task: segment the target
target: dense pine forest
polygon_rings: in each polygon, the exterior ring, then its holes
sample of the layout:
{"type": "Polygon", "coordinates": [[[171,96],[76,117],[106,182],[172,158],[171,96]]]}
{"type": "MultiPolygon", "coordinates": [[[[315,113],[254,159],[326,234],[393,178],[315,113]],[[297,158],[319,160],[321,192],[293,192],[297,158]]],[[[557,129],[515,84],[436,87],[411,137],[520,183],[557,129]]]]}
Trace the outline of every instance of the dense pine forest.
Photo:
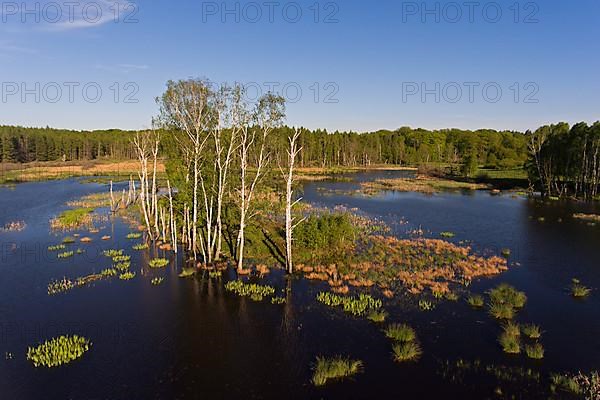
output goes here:
{"type": "MultiPolygon", "coordinates": [[[[527,140],[524,134],[516,132],[500,132],[492,130],[467,131],[455,129],[432,131],[404,127],[394,131],[383,130],[370,133],[341,132],[329,133],[323,129],[313,131],[302,129],[299,142],[302,149],[299,156],[299,163],[303,167],[367,166],[376,164],[415,165],[426,163],[460,163],[471,157],[477,164],[495,168],[521,167],[527,158],[527,140]]],[[[135,159],[135,152],[131,141],[136,132],[116,130],[83,132],[43,128],[32,128],[1,126],[0,131],[0,162],[23,163],[37,161],[68,161],[106,159],[135,159]]],[[[276,154],[287,145],[287,138],[293,128],[283,127],[273,133],[270,144],[276,154]]]]}

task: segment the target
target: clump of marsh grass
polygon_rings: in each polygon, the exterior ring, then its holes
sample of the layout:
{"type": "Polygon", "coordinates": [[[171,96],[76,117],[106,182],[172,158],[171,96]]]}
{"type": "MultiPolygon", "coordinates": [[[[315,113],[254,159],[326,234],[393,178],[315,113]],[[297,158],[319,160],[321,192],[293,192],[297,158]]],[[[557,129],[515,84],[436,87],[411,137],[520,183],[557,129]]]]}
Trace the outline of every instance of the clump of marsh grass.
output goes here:
{"type": "Polygon", "coordinates": [[[222,271],[210,271],[209,274],[209,278],[220,278],[222,275],[222,271]]]}
{"type": "Polygon", "coordinates": [[[317,357],[314,370],[312,381],[315,386],[322,386],[326,384],[329,379],[339,379],[355,375],[363,370],[363,362],[359,360],[354,360],[344,357],[338,356],[333,358],[329,358],[317,357]]]}
{"type": "Polygon", "coordinates": [[[47,291],[48,295],[54,295],[56,294],[65,292],[70,290],[74,288],[74,285],[72,281],[66,278],[64,278],[61,280],[53,281],[48,284],[47,291]]]}
{"type": "Polygon", "coordinates": [[[400,342],[410,342],[416,340],[416,334],[415,330],[411,327],[405,324],[394,323],[387,326],[384,332],[387,337],[393,340],[400,342]]]}
{"type": "Polygon", "coordinates": [[[367,319],[377,323],[383,323],[389,314],[386,311],[382,310],[371,310],[367,315],[367,319]]]}
{"type": "Polygon", "coordinates": [[[455,237],[455,233],[451,232],[441,232],[440,235],[441,237],[446,238],[453,238],[455,237]]]}
{"type": "Polygon", "coordinates": [[[521,333],[521,328],[518,324],[511,321],[509,321],[503,326],[503,330],[507,335],[515,337],[519,337],[521,333]]]}
{"type": "Polygon", "coordinates": [[[103,255],[110,258],[113,258],[117,256],[122,256],[124,252],[124,250],[122,249],[118,250],[114,249],[111,249],[103,251],[103,255]]]}
{"type": "Polygon", "coordinates": [[[181,278],[185,278],[190,277],[196,274],[196,270],[193,268],[183,268],[179,275],[177,275],[181,278]]]}
{"type": "Polygon", "coordinates": [[[119,275],[119,279],[122,280],[129,280],[133,279],[136,275],[136,273],[134,272],[126,272],[119,275]]]}
{"type": "Polygon", "coordinates": [[[507,248],[503,249],[502,249],[501,253],[504,257],[508,258],[511,254],[511,250],[507,248]]]}
{"type": "Polygon", "coordinates": [[[496,302],[492,302],[489,307],[489,312],[494,318],[499,319],[504,319],[508,320],[514,318],[515,311],[512,305],[510,304],[496,302]]]}
{"type": "Polygon", "coordinates": [[[138,251],[144,250],[149,248],[147,247],[149,247],[147,243],[140,243],[132,246],[132,249],[138,251]]]}
{"type": "Polygon", "coordinates": [[[162,258],[157,258],[150,260],[149,265],[152,268],[162,268],[166,267],[169,263],[170,261],[166,259],[162,258]]]}
{"type": "Polygon", "coordinates": [[[523,324],[521,328],[523,334],[527,337],[531,339],[538,339],[540,338],[542,333],[541,330],[540,326],[533,324],[523,324]]]}
{"type": "Polygon", "coordinates": [[[572,296],[576,298],[584,298],[590,295],[591,291],[591,289],[581,284],[579,280],[577,279],[573,279],[572,282],[570,289],[572,296]]]}
{"type": "Polygon", "coordinates": [[[393,356],[395,361],[398,362],[414,361],[420,358],[422,354],[422,350],[419,344],[415,341],[408,342],[403,342],[394,344],[392,348],[393,350],[393,356]]]}
{"type": "Polygon", "coordinates": [[[152,285],[157,286],[163,283],[164,279],[163,277],[156,277],[152,279],[151,282],[152,285]]]}
{"type": "Polygon", "coordinates": [[[74,255],[74,251],[68,251],[60,253],[58,255],[59,260],[60,259],[64,259],[72,257],[74,255]]]}
{"type": "Polygon", "coordinates": [[[504,352],[510,354],[519,354],[521,351],[521,347],[520,340],[519,336],[514,336],[505,331],[501,333],[499,338],[499,342],[502,347],[504,352]]]}
{"type": "Polygon", "coordinates": [[[536,343],[534,344],[525,346],[525,351],[528,357],[532,359],[542,359],[544,356],[544,352],[545,352],[543,347],[540,343],[536,343]]]}
{"type": "Polygon", "coordinates": [[[466,300],[468,304],[472,307],[476,308],[480,308],[484,306],[484,300],[483,296],[479,295],[469,295],[466,300]]]}
{"type": "Polygon", "coordinates": [[[286,299],[283,297],[275,297],[271,298],[271,303],[274,304],[282,304],[286,303],[286,299]]]}
{"type": "Polygon", "coordinates": [[[233,292],[240,296],[245,297],[250,297],[251,300],[256,301],[262,301],[264,297],[272,296],[275,294],[275,290],[273,287],[266,285],[253,284],[248,284],[238,280],[236,281],[230,281],[224,286],[227,291],[233,292]]]}
{"type": "Polygon", "coordinates": [[[52,251],[52,252],[66,249],[66,246],[63,244],[59,244],[57,245],[52,245],[47,247],[48,251],[52,251]]]}
{"type": "Polygon", "coordinates": [[[73,237],[65,237],[62,241],[63,244],[70,244],[75,243],[75,238],[73,237]]]}
{"type": "Polygon", "coordinates": [[[90,341],[86,338],[75,335],[76,336],[61,336],[45,342],[36,347],[29,347],[27,353],[27,359],[33,363],[35,367],[43,366],[48,368],[57,367],[71,362],[81,357],[90,347],[90,341]]]}
{"type": "Polygon", "coordinates": [[[457,294],[453,292],[449,292],[445,294],[445,299],[449,301],[458,301],[459,297],[458,294],[457,294]]]}
{"type": "Polygon", "coordinates": [[[139,233],[132,232],[127,235],[126,238],[131,240],[134,239],[138,239],[142,237],[142,235],[143,234],[139,233]]]}
{"type": "Polygon", "coordinates": [[[371,296],[367,294],[360,294],[356,297],[350,296],[342,296],[329,292],[320,292],[317,296],[316,300],[330,307],[335,307],[342,306],[344,311],[355,316],[364,316],[368,311],[381,309],[382,305],[382,301],[378,299],[375,299],[371,296]]]}
{"type": "Polygon", "coordinates": [[[527,300],[527,298],[524,292],[519,291],[513,287],[507,284],[503,283],[495,288],[490,290],[489,295],[492,302],[497,303],[503,304],[507,304],[511,306],[516,309],[523,308],[527,300]]]}
{"type": "Polygon", "coordinates": [[[435,307],[434,303],[430,301],[422,299],[420,300],[419,301],[419,306],[420,310],[425,311],[430,311],[434,309],[435,307]]]}

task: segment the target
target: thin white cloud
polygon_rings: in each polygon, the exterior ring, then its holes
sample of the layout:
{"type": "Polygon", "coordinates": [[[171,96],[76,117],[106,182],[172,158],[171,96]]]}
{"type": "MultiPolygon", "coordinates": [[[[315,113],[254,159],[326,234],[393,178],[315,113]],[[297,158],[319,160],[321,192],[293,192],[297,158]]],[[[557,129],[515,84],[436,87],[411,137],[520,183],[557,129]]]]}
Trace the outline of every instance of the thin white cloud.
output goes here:
{"type": "Polygon", "coordinates": [[[45,30],[59,32],[73,30],[95,28],[111,23],[124,23],[126,19],[131,23],[135,19],[134,14],[138,11],[138,6],[133,2],[125,0],[85,0],[81,2],[73,2],[75,5],[69,8],[62,9],[60,17],[57,22],[51,21],[47,21],[55,18],[55,14],[49,18],[44,18],[43,25],[45,30]]]}
{"type": "Polygon", "coordinates": [[[38,50],[30,48],[17,45],[16,46],[13,42],[0,40],[0,53],[11,53],[32,54],[36,54],[38,50]]]}
{"type": "Polygon", "coordinates": [[[98,69],[114,73],[129,73],[135,71],[140,71],[147,70],[150,68],[148,65],[128,64],[104,65],[101,64],[94,67],[98,69]]]}

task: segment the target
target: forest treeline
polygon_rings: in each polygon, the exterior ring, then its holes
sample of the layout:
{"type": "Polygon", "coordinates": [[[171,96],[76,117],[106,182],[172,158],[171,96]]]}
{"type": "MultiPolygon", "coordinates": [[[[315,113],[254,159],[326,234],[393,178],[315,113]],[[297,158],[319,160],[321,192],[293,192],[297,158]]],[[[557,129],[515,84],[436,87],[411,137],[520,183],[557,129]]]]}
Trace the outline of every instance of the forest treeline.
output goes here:
{"type": "MultiPolygon", "coordinates": [[[[298,162],[301,167],[324,167],[365,166],[377,164],[408,165],[417,165],[425,163],[460,163],[471,156],[478,164],[493,168],[512,168],[522,166],[527,159],[527,140],[524,134],[516,132],[500,132],[492,130],[469,131],[454,129],[434,131],[404,127],[394,131],[383,130],[369,133],[339,132],[330,133],[324,130],[301,130],[299,141],[301,148],[298,162]]],[[[45,128],[30,128],[11,126],[0,126],[0,162],[23,163],[37,161],[69,161],[107,159],[134,159],[136,155],[132,142],[135,132],[118,130],[98,131],[74,131],[45,128]]],[[[293,129],[289,127],[276,128],[271,137],[270,146],[276,155],[287,146],[287,139],[293,129]]]]}

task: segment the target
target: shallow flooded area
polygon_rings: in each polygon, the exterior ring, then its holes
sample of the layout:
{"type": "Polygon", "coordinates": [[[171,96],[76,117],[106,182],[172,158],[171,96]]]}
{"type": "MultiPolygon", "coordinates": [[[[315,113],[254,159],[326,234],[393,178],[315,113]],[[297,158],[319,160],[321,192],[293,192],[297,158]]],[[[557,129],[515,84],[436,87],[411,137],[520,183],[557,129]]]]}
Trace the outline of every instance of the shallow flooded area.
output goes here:
{"type": "Polygon", "coordinates": [[[457,302],[399,292],[393,299],[382,299],[390,322],[408,323],[416,330],[423,353],[419,361],[399,364],[393,361],[391,344],[382,331],[382,326],[314,301],[318,293],[327,289],[326,283],[310,281],[300,277],[286,278],[283,271],[275,271],[260,282],[271,284],[287,303],[256,302],[226,291],[223,284],[237,277],[231,268],[220,277],[202,272],[191,278],[178,277],[183,265],[182,257],[161,249],[132,250],[137,241],[126,237],[136,228],[105,210],[96,233],[84,230],[65,233],[52,231],[48,222],[67,208],[65,204],[87,194],[107,192],[108,186],[71,180],[23,184],[0,188],[0,227],[12,221],[24,221],[25,229],[1,233],[0,328],[0,392],[5,399],[182,399],[203,397],[252,398],[528,398],[568,398],[567,393],[551,393],[549,374],[596,370],[600,359],[600,298],[596,289],[600,287],[600,226],[573,218],[574,213],[599,214],[600,207],[592,204],[532,199],[510,193],[493,195],[486,191],[427,194],[388,192],[366,197],[355,192],[360,182],[385,177],[411,176],[409,171],[379,171],[350,174],[339,180],[305,183],[302,195],[306,203],[331,209],[342,207],[389,226],[393,235],[402,238],[419,236],[438,239],[443,232],[451,243],[469,244],[480,255],[500,255],[506,248],[510,270],[492,278],[479,278],[460,292],[457,302]],[[497,340],[502,327],[484,308],[474,309],[464,300],[469,293],[485,295],[488,290],[505,281],[527,295],[527,303],[514,320],[541,326],[545,355],[541,361],[504,353],[497,340]],[[91,348],[81,359],[59,369],[36,369],[26,358],[27,349],[52,337],[76,333],[91,340],[91,348]],[[50,281],[97,274],[112,265],[102,252],[121,248],[131,259],[132,280],[101,280],[54,296],[47,295],[50,281]],[[316,357],[346,355],[363,361],[362,372],[346,380],[316,388],[310,381],[316,357]],[[65,246],[76,254],[61,260],[48,248],[75,234],[76,241],[65,246]],[[574,277],[594,291],[582,301],[572,297],[569,288],[574,277]],[[171,260],[165,269],[149,268],[149,260],[161,256],[171,260]],[[428,311],[418,304],[423,298],[432,304],[428,311]],[[164,281],[156,286],[151,280],[163,277],[164,281]],[[79,241],[87,235],[92,242],[79,241]]]}

